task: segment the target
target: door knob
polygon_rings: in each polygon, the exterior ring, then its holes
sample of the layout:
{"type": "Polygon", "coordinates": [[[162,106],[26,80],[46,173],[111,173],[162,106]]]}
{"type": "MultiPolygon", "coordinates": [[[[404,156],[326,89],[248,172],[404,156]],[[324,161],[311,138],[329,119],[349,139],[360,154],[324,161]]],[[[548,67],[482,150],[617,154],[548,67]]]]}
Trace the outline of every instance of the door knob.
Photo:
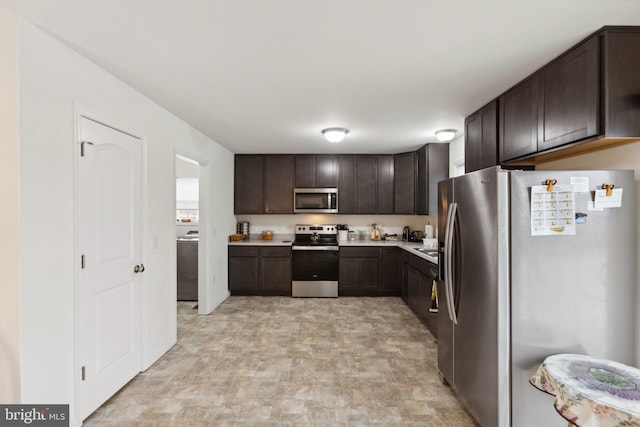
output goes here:
{"type": "Polygon", "coordinates": [[[134,273],[139,273],[144,272],[145,268],[143,264],[138,265],[134,266],[134,273]]]}

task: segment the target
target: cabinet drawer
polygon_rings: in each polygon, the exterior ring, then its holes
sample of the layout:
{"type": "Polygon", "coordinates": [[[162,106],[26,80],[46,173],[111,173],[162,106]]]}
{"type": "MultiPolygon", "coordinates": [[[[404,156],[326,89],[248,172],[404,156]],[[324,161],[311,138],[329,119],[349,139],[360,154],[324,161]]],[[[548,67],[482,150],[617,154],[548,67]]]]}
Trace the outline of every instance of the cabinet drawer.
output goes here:
{"type": "Polygon", "coordinates": [[[260,252],[261,256],[266,257],[291,257],[291,247],[287,246],[281,246],[277,247],[261,247],[260,252]]]}
{"type": "Polygon", "coordinates": [[[358,257],[377,258],[379,255],[379,248],[375,247],[350,247],[346,248],[340,248],[340,257],[358,257]]]}
{"type": "Polygon", "coordinates": [[[257,257],[259,254],[259,246],[229,246],[228,251],[229,257],[257,257]]]}
{"type": "Polygon", "coordinates": [[[426,260],[415,255],[411,254],[409,258],[409,265],[417,270],[421,273],[429,277],[437,276],[438,272],[438,266],[426,260]]]}

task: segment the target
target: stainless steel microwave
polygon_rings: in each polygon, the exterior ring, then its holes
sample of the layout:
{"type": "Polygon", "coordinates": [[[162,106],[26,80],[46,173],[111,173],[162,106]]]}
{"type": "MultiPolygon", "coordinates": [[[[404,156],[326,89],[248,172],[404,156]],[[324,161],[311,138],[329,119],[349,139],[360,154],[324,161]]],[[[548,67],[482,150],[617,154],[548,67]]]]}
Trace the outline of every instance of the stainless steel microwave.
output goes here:
{"type": "Polygon", "coordinates": [[[338,188],[294,188],[294,213],[338,213],[338,188]]]}

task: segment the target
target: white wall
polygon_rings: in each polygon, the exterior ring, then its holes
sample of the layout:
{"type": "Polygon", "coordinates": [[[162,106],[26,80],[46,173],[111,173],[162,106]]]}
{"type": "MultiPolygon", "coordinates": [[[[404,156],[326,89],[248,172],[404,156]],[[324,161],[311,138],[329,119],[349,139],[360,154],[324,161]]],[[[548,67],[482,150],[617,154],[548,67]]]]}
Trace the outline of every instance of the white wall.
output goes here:
{"type": "MultiPolygon", "coordinates": [[[[536,170],[590,169],[608,169],[635,170],[636,213],[640,213],[640,142],[636,142],[618,147],[546,163],[536,167],[536,170]]],[[[636,302],[636,319],[629,319],[630,322],[635,322],[636,326],[636,366],[640,366],[640,217],[636,215],[637,222],[635,231],[636,235],[636,254],[637,258],[636,267],[636,280],[638,281],[636,302]]]]}
{"type": "Polygon", "coordinates": [[[19,174],[19,111],[18,40],[18,18],[4,15],[0,11],[0,78],[0,206],[0,289],[0,403],[19,403],[20,395],[20,309],[19,289],[20,279],[19,270],[20,260],[18,254],[20,243],[19,229],[20,219],[19,174]]]}
{"type": "Polygon", "coordinates": [[[465,160],[465,143],[464,145],[465,135],[460,135],[449,143],[449,177],[454,177],[458,175],[456,171],[459,165],[464,164],[465,160]]]}
{"type": "Polygon", "coordinates": [[[20,226],[21,290],[22,402],[73,403],[74,365],[74,256],[75,228],[74,184],[75,110],[78,106],[91,112],[94,116],[144,139],[145,157],[146,212],[143,248],[146,280],[144,294],[145,302],[143,324],[145,366],[149,365],[176,342],[175,304],[176,300],[174,182],[174,166],[176,149],[206,162],[209,172],[205,177],[210,195],[205,202],[209,220],[205,223],[210,279],[207,283],[211,301],[222,302],[227,295],[226,235],[234,232],[233,199],[233,154],[30,23],[20,20],[20,136],[21,222],[20,226]]]}

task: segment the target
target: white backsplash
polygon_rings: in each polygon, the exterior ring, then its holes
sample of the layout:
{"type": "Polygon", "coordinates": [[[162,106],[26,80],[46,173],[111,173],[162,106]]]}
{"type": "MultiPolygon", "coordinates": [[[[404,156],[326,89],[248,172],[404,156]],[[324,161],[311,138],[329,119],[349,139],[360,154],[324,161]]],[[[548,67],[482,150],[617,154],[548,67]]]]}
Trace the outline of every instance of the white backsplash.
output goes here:
{"type": "Polygon", "coordinates": [[[437,216],[399,215],[347,215],[315,214],[296,214],[294,215],[236,215],[236,221],[248,221],[250,225],[250,233],[260,234],[265,230],[271,230],[276,234],[294,234],[294,228],[296,224],[347,224],[350,230],[370,232],[372,223],[381,225],[383,234],[396,234],[401,238],[403,226],[409,226],[412,231],[425,231],[425,226],[429,223],[434,226],[434,230],[437,231],[437,216]]]}

